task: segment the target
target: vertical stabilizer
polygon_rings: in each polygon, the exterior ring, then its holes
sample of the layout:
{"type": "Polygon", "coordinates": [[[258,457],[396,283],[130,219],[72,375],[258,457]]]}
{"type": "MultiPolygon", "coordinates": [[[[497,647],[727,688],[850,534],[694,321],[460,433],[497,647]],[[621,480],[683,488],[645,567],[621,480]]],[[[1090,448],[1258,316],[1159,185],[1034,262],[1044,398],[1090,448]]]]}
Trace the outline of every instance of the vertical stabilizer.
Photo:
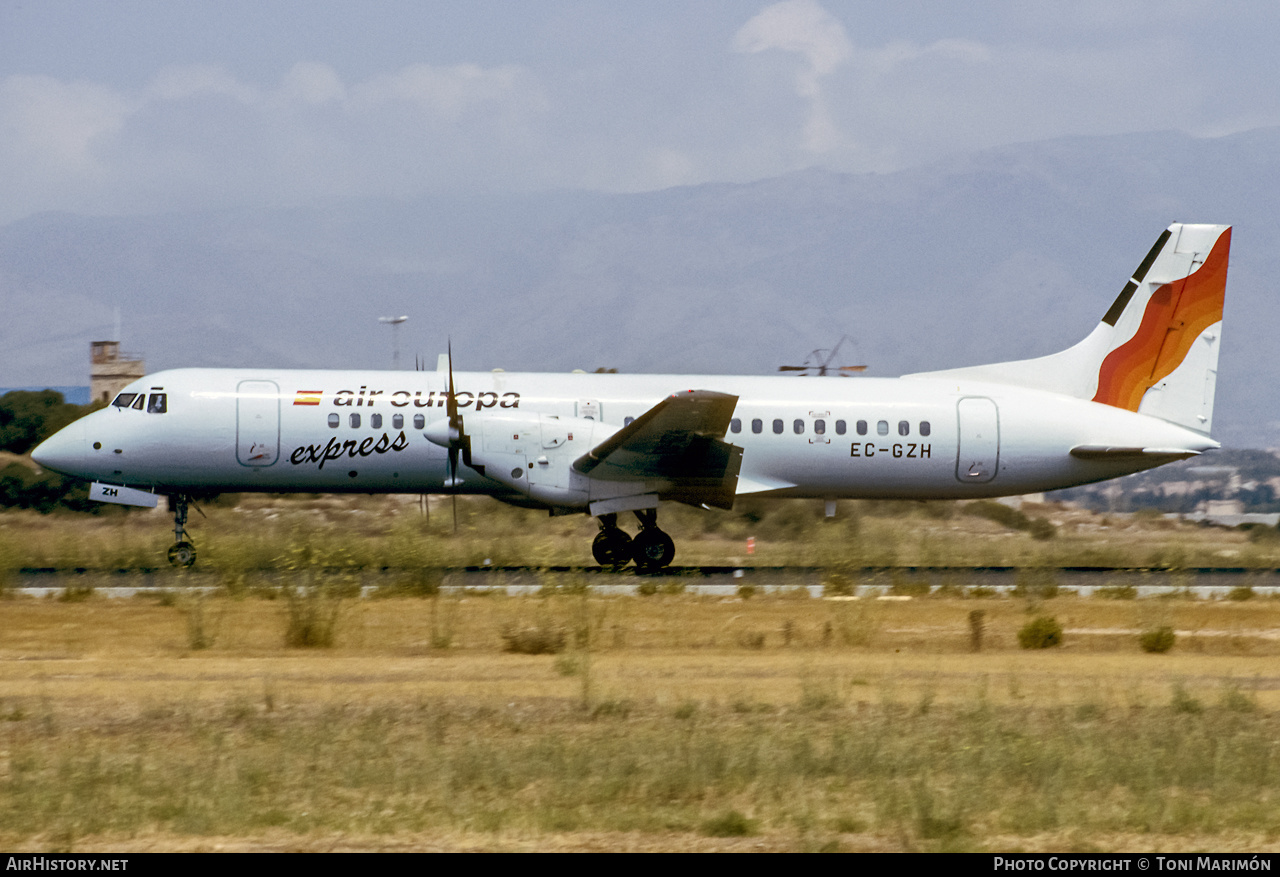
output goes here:
{"type": "Polygon", "coordinates": [[[1231,233],[1230,226],[1174,224],[1164,231],[1097,326],[1083,341],[1062,352],[1034,359],[911,375],[907,377],[970,379],[1018,385],[1060,393],[1158,417],[1206,434],[1211,428],[1231,233]]]}
{"type": "Polygon", "coordinates": [[[1158,417],[1204,432],[1210,429],[1218,363],[1231,230],[1224,226],[1175,224],[1143,279],[1134,276],[1107,316],[1118,310],[1114,325],[1117,342],[1101,364],[1095,401],[1158,417]]]}

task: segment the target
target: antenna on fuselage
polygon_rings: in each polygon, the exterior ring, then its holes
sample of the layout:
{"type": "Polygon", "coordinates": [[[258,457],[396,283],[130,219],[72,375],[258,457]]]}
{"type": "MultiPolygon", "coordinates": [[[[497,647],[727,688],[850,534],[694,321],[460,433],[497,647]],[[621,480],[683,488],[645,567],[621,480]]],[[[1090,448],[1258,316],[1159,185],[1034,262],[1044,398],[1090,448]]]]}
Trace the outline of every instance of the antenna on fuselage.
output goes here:
{"type": "Polygon", "coordinates": [[[399,327],[408,319],[407,315],[393,317],[378,317],[379,322],[390,325],[392,329],[393,354],[392,359],[392,370],[399,370],[399,327]]]}

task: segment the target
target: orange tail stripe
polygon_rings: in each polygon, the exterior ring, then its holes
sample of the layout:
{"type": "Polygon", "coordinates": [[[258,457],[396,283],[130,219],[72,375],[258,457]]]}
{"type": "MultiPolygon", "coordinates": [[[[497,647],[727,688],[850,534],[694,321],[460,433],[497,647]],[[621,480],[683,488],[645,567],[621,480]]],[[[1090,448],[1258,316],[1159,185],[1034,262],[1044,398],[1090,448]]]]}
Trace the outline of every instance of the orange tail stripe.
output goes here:
{"type": "Polygon", "coordinates": [[[1162,286],[1154,292],[1148,302],[1138,330],[1131,339],[1107,355],[1100,368],[1098,390],[1093,401],[1133,411],[1137,410],[1147,390],[1174,371],[1181,364],[1194,342],[1205,329],[1222,319],[1231,230],[1227,229],[1219,238],[1203,265],[1190,276],[1162,286]]]}

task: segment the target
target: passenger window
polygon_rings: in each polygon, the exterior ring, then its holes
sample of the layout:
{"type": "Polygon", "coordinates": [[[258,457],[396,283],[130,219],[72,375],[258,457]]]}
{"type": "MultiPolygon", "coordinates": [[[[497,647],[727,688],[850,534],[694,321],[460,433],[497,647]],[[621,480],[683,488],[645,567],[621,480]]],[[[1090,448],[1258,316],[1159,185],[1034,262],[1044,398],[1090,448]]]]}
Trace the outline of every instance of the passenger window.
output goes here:
{"type": "Polygon", "coordinates": [[[421,414],[415,414],[413,420],[414,429],[421,430],[425,427],[425,416],[421,414]]]}
{"type": "Polygon", "coordinates": [[[630,416],[624,417],[624,426],[629,426],[633,422],[635,418],[630,416]]]}
{"type": "Polygon", "coordinates": [[[887,421],[882,420],[877,422],[877,434],[883,436],[889,434],[889,426],[887,421]]]}
{"type": "Polygon", "coordinates": [[[730,431],[734,434],[740,434],[742,427],[741,419],[735,418],[731,420],[730,427],[730,431]]]}
{"type": "Polygon", "coordinates": [[[328,426],[331,428],[338,428],[340,424],[340,416],[336,413],[330,413],[328,416],[328,426]]]}
{"type": "Polygon", "coordinates": [[[919,432],[921,436],[926,437],[930,435],[931,431],[930,421],[922,421],[919,425],[919,432]]]}
{"type": "Polygon", "coordinates": [[[779,419],[774,419],[772,424],[773,432],[776,434],[782,434],[784,430],[784,424],[783,420],[779,419]]]}
{"type": "Polygon", "coordinates": [[[398,430],[403,429],[404,423],[404,419],[402,414],[394,414],[392,418],[392,428],[398,430]]]}
{"type": "Polygon", "coordinates": [[[846,435],[846,422],[843,420],[837,420],[835,424],[835,430],[838,435],[846,435]]]}
{"type": "Polygon", "coordinates": [[[909,422],[904,420],[898,423],[898,434],[901,436],[908,436],[910,433],[910,427],[909,422]]]}
{"type": "Polygon", "coordinates": [[[163,393],[154,393],[150,395],[147,409],[148,413],[158,413],[162,414],[167,412],[167,394],[163,393]]]}
{"type": "Polygon", "coordinates": [[[814,433],[817,435],[825,435],[825,421],[821,419],[814,420],[814,433]]]}
{"type": "Polygon", "coordinates": [[[133,409],[141,411],[144,407],[145,398],[145,394],[139,394],[133,403],[132,408],[133,409]]]}
{"type": "Polygon", "coordinates": [[[856,430],[858,435],[866,436],[868,430],[868,425],[866,420],[859,420],[856,424],[856,430]]]}
{"type": "Polygon", "coordinates": [[[761,419],[757,418],[752,420],[752,424],[751,426],[753,434],[761,434],[763,429],[763,423],[761,419]]]}
{"type": "Polygon", "coordinates": [[[349,424],[351,428],[359,428],[361,423],[361,417],[359,413],[353,413],[349,415],[349,424]]]}
{"type": "Polygon", "coordinates": [[[383,418],[380,413],[376,413],[370,415],[370,424],[373,429],[378,429],[382,428],[382,422],[383,418]]]}
{"type": "Polygon", "coordinates": [[[799,435],[804,433],[805,429],[805,424],[803,419],[795,419],[793,423],[793,430],[795,434],[799,435]]]}
{"type": "Polygon", "coordinates": [[[121,393],[116,398],[112,404],[114,407],[127,408],[132,404],[137,395],[132,393],[121,393]]]}

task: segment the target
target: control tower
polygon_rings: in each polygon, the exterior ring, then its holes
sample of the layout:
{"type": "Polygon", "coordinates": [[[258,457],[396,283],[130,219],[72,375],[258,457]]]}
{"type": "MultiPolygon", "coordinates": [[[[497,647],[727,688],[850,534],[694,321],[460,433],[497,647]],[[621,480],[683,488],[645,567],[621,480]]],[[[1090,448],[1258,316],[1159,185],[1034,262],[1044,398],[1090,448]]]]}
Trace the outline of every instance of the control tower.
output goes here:
{"type": "Polygon", "coordinates": [[[127,384],[145,375],[145,362],[139,355],[119,352],[119,341],[92,341],[91,346],[91,372],[90,399],[94,402],[111,400],[127,384]]]}

